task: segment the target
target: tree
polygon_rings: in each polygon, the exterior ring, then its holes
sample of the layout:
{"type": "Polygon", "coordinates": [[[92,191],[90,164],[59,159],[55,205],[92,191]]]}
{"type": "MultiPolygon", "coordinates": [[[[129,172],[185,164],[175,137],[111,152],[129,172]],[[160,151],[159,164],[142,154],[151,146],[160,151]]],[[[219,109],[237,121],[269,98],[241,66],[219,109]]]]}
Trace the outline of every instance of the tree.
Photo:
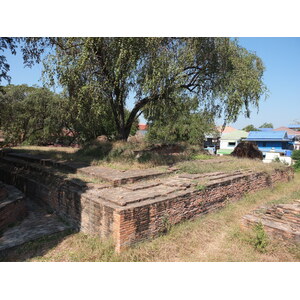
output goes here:
{"type": "Polygon", "coordinates": [[[260,58],[238,45],[237,41],[226,38],[58,38],[50,40],[55,46],[55,54],[49,56],[45,66],[45,76],[48,84],[54,84],[56,79],[65,89],[66,96],[75,103],[83,103],[77,107],[84,112],[84,102],[89,98],[98,103],[98,117],[112,113],[114,123],[120,139],[126,140],[134,123],[143,111],[149,120],[161,120],[161,116],[167,112],[171,107],[187,102],[196,102],[198,112],[205,112],[219,117],[224,114],[225,122],[235,121],[238,115],[244,113],[249,118],[250,112],[250,106],[258,107],[260,98],[266,91],[262,78],[264,67],[260,58]],[[126,105],[130,97],[136,100],[129,114],[126,116],[126,105]]]}
{"type": "MultiPolygon", "coordinates": [[[[0,40],[0,53],[7,49],[11,51],[12,54],[16,54],[17,40],[18,39],[6,37],[1,37],[0,40]]],[[[11,79],[8,73],[10,69],[9,63],[8,65],[5,55],[0,55],[0,85],[2,80],[6,80],[6,81],[10,82],[11,79]]]]}
{"type": "Polygon", "coordinates": [[[266,122],[259,127],[260,128],[274,128],[272,123],[268,123],[266,122]]]}
{"type": "Polygon", "coordinates": [[[147,139],[151,142],[160,143],[172,143],[180,141],[186,141],[192,144],[203,144],[205,134],[215,132],[214,115],[208,112],[199,112],[197,109],[197,100],[192,101],[188,98],[186,102],[181,99],[176,99],[178,103],[173,103],[168,107],[163,107],[162,112],[163,113],[157,114],[157,107],[156,110],[156,114],[152,115],[150,109],[146,108],[144,112],[149,121],[149,127],[147,135],[147,139]]]}
{"type": "Polygon", "coordinates": [[[46,144],[55,142],[56,139],[62,135],[62,130],[66,124],[63,116],[66,109],[66,100],[55,94],[45,88],[33,87],[29,87],[26,85],[13,86],[15,85],[9,85],[3,88],[5,93],[0,95],[0,128],[4,131],[5,139],[7,142],[15,144],[23,143],[32,144],[46,144]]]}
{"type": "MultiPolygon", "coordinates": [[[[0,53],[6,50],[10,50],[10,51],[14,56],[17,52],[17,48],[20,46],[23,55],[23,59],[25,66],[30,67],[35,63],[39,63],[41,60],[41,56],[45,50],[54,45],[54,38],[44,38],[22,37],[0,37],[0,53]]],[[[0,55],[0,85],[2,80],[6,80],[9,84],[11,79],[9,75],[10,66],[6,59],[5,55],[0,55]]]]}
{"type": "Polygon", "coordinates": [[[251,125],[247,125],[247,126],[243,128],[243,130],[248,132],[253,131],[258,131],[258,129],[253,126],[255,125],[249,124],[251,125]]]}

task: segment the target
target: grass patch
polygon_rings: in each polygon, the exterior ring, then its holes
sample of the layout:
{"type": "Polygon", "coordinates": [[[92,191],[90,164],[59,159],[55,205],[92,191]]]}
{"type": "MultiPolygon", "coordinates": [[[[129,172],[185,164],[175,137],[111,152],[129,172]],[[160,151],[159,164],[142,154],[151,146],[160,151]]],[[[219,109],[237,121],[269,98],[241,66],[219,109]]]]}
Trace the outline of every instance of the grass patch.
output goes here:
{"type": "Polygon", "coordinates": [[[267,164],[259,160],[248,159],[242,158],[236,158],[231,156],[229,157],[225,157],[219,160],[219,162],[213,161],[208,160],[204,162],[202,161],[187,161],[179,163],[177,166],[181,172],[184,172],[192,174],[207,173],[220,171],[225,172],[239,171],[246,170],[250,170],[258,172],[265,172],[270,173],[274,171],[274,169],[283,169],[287,167],[281,163],[274,162],[267,164]]]}
{"type": "Polygon", "coordinates": [[[60,147],[21,146],[12,148],[16,151],[40,156],[44,158],[49,158],[54,160],[75,161],[79,161],[88,163],[92,165],[97,165],[107,167],[111,167],[117,169],[126,170],[135,168],[139,169],[160,166],[172,165],[187,160],[207,160],[214,157],[201,152],[201,147],[188,145],[183,143],[174,145],[152,145],[141,142],[92,142],[83,146],[82,148],[60,147]]]}

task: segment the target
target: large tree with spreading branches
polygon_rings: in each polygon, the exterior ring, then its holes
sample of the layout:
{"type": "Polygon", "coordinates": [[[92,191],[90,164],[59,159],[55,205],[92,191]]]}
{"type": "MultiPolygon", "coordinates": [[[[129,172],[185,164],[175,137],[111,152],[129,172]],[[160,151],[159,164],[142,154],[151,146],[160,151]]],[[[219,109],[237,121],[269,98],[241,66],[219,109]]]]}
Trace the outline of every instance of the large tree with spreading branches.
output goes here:
{"type": "Polygon", "coordinates": [[[85,111],[85,105],[90,102],[97,103],[99,118],[103,115],[112,115],[119,139],[126,140],[134,123],[143,112],[146,119],[152,122],[167,117],[169,111],[185,103],[193,103],[193,110],[190,114],[202,113],[224,118],[224,123],[234,121],[242,113],[249,117],[251,106],[258,108],[260,98],[265,94],[266,89],[262,80],[264,67],[260,58],[238,45],[238,41],[228,38],[133,38],[24,38],[22,49],[25,63],[29,66],[39,61],[44,50],[52,48],[52,52],[44,63],[45,67],[44,77],[48,84],[59,84],[64,87],[65,95],[76,104],[79,113],[85,111]],[[130,98],[134,103],[128,114],[126,109],[130,98]]]}
{"type": "MultiPolygon", "coordinates": [[[[99,105],[99,118],[103,114],[112,113],[119,139],[127,139],[134,122],[143,112],[147,120],[155,120],[167,115],[168,111],[179,103],[190,102],[197,103],[195,111],[212,114],[217,117],[224,116],[225,122],[235,121],[238,116],[242,113],[249,117],[251,106],[258,108],[260,98],[265,94],[266,89],[262,79],[264,67],[260,58],[238,45],[238,41],[228,38],[53,38],[47,40],[54,46],[55,53],[48,56],[45,65],[45,77],[50,84],[58,83],[64,87],[66,94],[72,101],[80,103],[83,108],[88,99],[94,99],[99,105]],[[125,113],[129,98],[134,100],[134,105],[128,114],[125,113]]],[[[36,39],[31,45],[36,49],[36,39]]]]}

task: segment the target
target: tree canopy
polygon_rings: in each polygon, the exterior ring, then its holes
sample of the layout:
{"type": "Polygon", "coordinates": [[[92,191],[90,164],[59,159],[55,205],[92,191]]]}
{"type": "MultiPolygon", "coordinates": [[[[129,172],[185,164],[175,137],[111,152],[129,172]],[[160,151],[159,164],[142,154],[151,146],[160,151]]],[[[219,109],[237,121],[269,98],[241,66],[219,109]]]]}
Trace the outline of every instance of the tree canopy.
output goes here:
{"type": "Polygon", "coordinates": [[[266,122],[262,124],[259,128],[274,128],[273,124],[272,123],[268,123],[266,122]]]}
{"type": "Polygon", "coordinates": [[[8,73],[10,69],[10,65],[9,65],[5,56],[6,55],[1,54],[1,52],[3,52],[6,50],[10,50],[12,54],[16,54],[17,41],[13,38],[5,37],[1,37],[0,40],[0,85],[3,79],[4,80],[10,82],[10,78],[11,79],[8,73]]]}
{"type": "Polygon", "coordinates": [[[29,87],[26,85],[20,85],[18,86],[12,85],[3,87],[4,93],[0,93],[0,126],[4,133],[6,142],[14,144],[26,143],[31,144],[42,144],[53,143],[58,137],[62,135],[62,129],[65,128],[66,122],[64,115],[67,108],[66,105],[66,100],[45,88],[35,87],[29,87]]]}
{"type": "MultiPolygon", "coordinates": [[[[135,121],[143,112],[146,119],[153,124],[162,120],[162,116],[167,116],[169,111],[186,103],[193,103],[190,113],[193,117],[200,113],[219,117],[224,116],[225,122],[235,121],[238,115],[244,114],[249,118],[251,105],[258,108],[260,97],[265,94],[266,90],[262,80],[264,69],[261,59],[254,54],[239,46],[237,41],[226,38],[52,38],[51,43],[55,45],[55,53],[49,56],[45,64],[45,77],[48,84],[55,84],[56,81],[65,88],[65,95],[74,102],[78,104],[78,109],[83,112],[85,104],[90,101],[97,103],[99,118],[104,115],[111,115],[120,139],[126,140],[135,121]],[[126,109],[131,100],[135,101],[132,108],[126,115],[126,109]]],[[[180,119],[169,119],[170,122],[176,122],[180,119]]]]}
{"type": "Polygon", "coordinates": [[[243,128],[243,130],[248,132],[253,131],[258,131],[258,130],[254,125],[250,124],[251,125],[247,125],[247,126],[243,128]]]}
{"type": "MultiPolygon", "coordinates": [[[[69,100],[67,112],[73,126],[80,130],[89,139],[99,133],[113,135],[115,131],[117,138],[126,140],[139,116],[143,113],[150,125],[157,129],[168,121],[168,127],[185,139],[185,128],[194,127],[197,122],[217,117],[224,117],[224,123],[235,121],[241,113],[249,118],[251,107],[258,108],[260,97],[266,94],[266,88],[262,80],[264,69],[261,59],[238,44],[238,41],[228,38],[122,38],[0,38],[0,51],[9,48],[14,55],[20,42],[25,65],[30,66],[36,62],[40,62],[42,53],[52,48],[52,52],[44,63],[44,79],[49,85],[60,84],[64,89],[64,97],[69,100]]],[[[0,58],[0,79],[9,80],[9,67],[3,54],[0,58]]]]}

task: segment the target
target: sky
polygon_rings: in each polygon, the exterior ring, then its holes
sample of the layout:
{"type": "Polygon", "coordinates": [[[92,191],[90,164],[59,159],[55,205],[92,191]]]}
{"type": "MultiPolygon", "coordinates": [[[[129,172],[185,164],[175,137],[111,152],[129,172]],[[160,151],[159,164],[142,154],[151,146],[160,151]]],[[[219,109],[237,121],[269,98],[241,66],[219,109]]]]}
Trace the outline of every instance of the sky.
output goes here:
{"type": "MultiPolygon", "coordinates": [[[[259,112],[253,107],[250,119],[240,116],[236,123],[228,124],[236,128],[241,129],[247,125],[252,124],[257,127],[261,126],[264,122],[272,123],[275,128],[293,123],[294,119],[300,121],[300,38],[290,38],[286,37],[280,38],[265,38],[261,37],[257,38],[248,37],[246,38],[239,38],[239,44],[249,50],[256,53],[263,61],[266,68],[263,79],[269,91],[269,96],[267,100],[261,99],[259,112]]],[[[23,66],[23,61],[20,52],[15,56],[8,52],[5,52],[10,68],[11,84],[42,85],[41,76],[42,68],[42,64],[36,65],[30,69],[23,66]]],[[[128,107],[132,108],[135,100],[131,98],[128,103],[128,107]]],[[[140,123],[145,123],[144,119],[140,117],[140,123]]],[[[222,124],[222,120],[217,120],[218,125],[222,124]]]]}

